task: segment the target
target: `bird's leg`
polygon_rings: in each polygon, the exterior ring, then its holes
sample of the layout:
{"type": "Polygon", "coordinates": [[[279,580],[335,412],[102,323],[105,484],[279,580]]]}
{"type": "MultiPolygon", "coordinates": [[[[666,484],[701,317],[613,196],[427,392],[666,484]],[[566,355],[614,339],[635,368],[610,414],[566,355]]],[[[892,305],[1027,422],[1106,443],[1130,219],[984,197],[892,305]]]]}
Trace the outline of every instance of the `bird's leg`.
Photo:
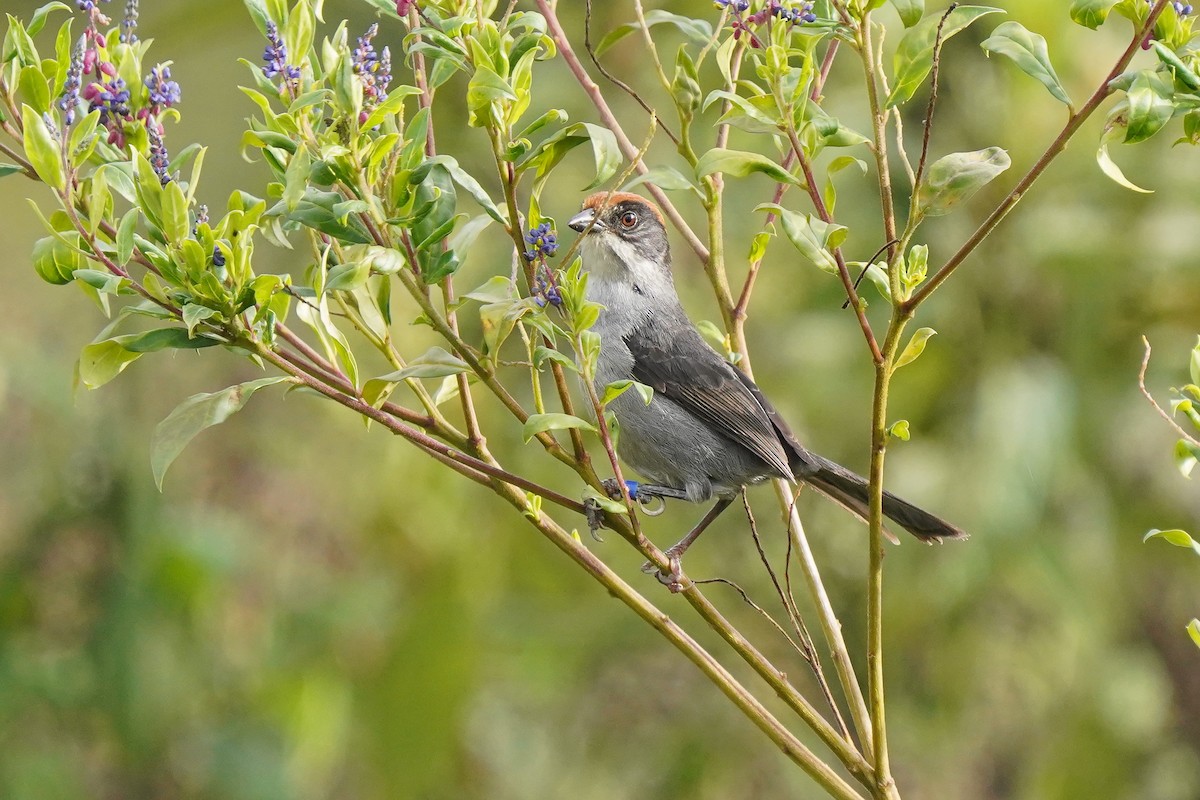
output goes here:
{"type": "Polygon", "coordinates": [[[674,593],[683,590],[682,579],[681,558],[685,552],[704,531],[732,502],[735,497],[721,497],[692,530],[687,533],[683,538],[664,552],[670,565],[669,572],[661,572],[653,562],[648,562],[642,566],[642,571],[648,574],[657,573],[657,577],[674,593]]]}
{"type": "MultiPolygon", "coordinates": [[[[632,500],[641,502],[653,498],[687,499],[687,493],[683,490],[666,486],[642,483],[630,479],[624,482],[632,500]]],[[[610,498],[619,499],[623,496],[615,478],[607,478],[602,481],[603,488],[610,498]]]]}

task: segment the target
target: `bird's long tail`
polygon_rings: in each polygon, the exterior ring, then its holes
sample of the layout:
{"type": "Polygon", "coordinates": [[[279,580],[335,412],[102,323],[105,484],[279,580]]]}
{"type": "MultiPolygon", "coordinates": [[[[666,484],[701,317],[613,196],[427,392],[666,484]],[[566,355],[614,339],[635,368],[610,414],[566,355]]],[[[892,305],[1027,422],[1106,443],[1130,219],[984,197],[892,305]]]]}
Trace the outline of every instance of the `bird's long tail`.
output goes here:
{"type": "MultiPolygon", "coordinates": [[[[865,520],[868,516],[868,480],[836,463],[808,451],[806,455],[816,467],[816,471],[798,476],[801,480],[865,520]]],[[[967,538],[967,534],[956,526],[886,491],[883,498],[883,512],[886,517],[919,539],[928,543],[967,538]]]]}

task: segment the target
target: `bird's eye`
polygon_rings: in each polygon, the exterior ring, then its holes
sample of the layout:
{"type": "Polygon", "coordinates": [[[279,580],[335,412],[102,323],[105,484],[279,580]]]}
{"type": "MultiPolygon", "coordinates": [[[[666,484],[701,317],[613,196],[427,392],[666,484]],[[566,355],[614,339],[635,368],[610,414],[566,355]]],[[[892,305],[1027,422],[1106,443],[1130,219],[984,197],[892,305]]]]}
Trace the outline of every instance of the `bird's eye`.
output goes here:
{"type": "Polygon", "coordinates": [[[627,229],[631,229],[637,224],[639,219],[637,213],[633,211],[625,211],[620,218],[620,222],[623,227],[627,229]]]}

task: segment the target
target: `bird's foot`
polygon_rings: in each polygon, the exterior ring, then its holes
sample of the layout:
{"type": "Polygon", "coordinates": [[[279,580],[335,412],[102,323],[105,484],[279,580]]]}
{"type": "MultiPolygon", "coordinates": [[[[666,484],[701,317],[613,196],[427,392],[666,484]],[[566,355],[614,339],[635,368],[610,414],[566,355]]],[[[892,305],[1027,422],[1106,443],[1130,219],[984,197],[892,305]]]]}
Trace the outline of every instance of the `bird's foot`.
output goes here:
{"type": "Polygon", "coordinates": [[[603,526],[604,516],[604,511],[598,501],[593,497],[589,497],[584,500],[584,512],[590,536],[597,542],[604,542],[603,537],[600,536],[599,531],[603,526]]]}
{"type": "Polygon", "coordinates": [[[663,554],[667,557],[669,568],[665,571],[661,570],[653,561],[647,561],[642,565],[641,570],[644,574],[652,575],[672,593],[678,593],[689,587],[692,583],[683,574],[681,561],[682,551],[673,547],[666,550],[663,554]]]}

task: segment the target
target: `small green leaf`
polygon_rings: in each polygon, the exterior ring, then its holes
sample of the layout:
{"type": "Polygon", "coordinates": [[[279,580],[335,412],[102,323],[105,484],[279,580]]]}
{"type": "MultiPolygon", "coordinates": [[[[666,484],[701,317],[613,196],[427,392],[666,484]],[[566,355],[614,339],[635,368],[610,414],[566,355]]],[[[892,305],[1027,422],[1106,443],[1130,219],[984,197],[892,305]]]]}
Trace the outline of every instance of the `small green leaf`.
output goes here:
{"type": "MultiPolygon", "coordinates": [[[[688,37],[699,44],[707,44],[713,40],[713,29],[706,21],[655,9],[646,13],[644,17],[647,27],[652,28],[657,25],[668,24],[675,26],[688,37]]],[[[620,25],[604,36],[595,48],[595,55],[598,57],[615,44],[626,36],[641,29],[641,23],[637,22],[620,25]]]]}
{"type": "Polygon", "coordinates": [[[182,189],[177,181],[171,181],[163,186],[162,199],[162,216],[163,232],[169,243],[181,243],[190,236],[190,226],[187,199],[182,189]]]}
{"type": "Polygon", "coordinates": [[[389,396],[399,382],[411,379],[423,379],[442,378],[468,372],[470,367],[463,360],[441,348],[435,346],[421,356],[413,360],[405,368],[366,381],[363,387],[363,397],[370,405],[376,405],[389,396]]]}
{"type": "Polygon", "coordinates": [[[1187,532],[1179,529],[1164,530],[1152,529],[1143,536],[1143,542],[1147,542],[1151,539],[1158,538],[1178,547],[1187,548],[1200,555],[1200,542],[1195,541],[1187,532]]]}
{"type": "Polygon", "coordinates": [[[1173,81],[1163,74],[1152,70],[1141,70],[1135,74],[1126,91],[1126,122],[1124,143],[1130,144],[1143,141],[1155,135],[1169,122],[1175,112],[1174,89],[1173,81]]]}
{"type": "Polygon", "coordinates": [[[1162,62],[1168,66],[1183,83],[1193,90],[1200,90],[1200,76],[1190,67],[1171,49],[1156,39],[1151,42],[1152,47],[1162,62]]]}
{"type": "Polygon", "coordinates": [[[1190,477],[1192,472],[1200,458],[1200,448],[1185,439],[1181,439],[1176,442],[1175,453],[1177,467],[1184,477],[1190,477]]]}
{"type": "Polygon", "coordinates": [[[786,236],[801,253],[823,271],[834,274],[838,273],[838,265],[831,252],[843,243],[848,232],[844,226],[827,223],[816,217],[791,211],[775,204],[762,204],[755,209],[756,212],[766,210],[773,211],[780,217],[786,236]]]}
{"type": "Polygon", "coordinates": [[[1112,8],[1120,0],[1072,0],[1069,12],[1071,19],[1078,24],[1095,30],[1104,22],[1112,8]]]}
{"type": "Polygon", "coordinates": [[[1123,187],[1136,192],[1148,194],[1154,191],[1145,189],[1134,184],[1126,178],[1118,165],[1112,160],[1108,150],[1108,144],[1118,129],[1114,129],[1102,137],[1096,156],[1097,162],[1103,173],[1112,180],[1123,187]]]}
{"type": "Polygon", "coordinates": [[[913,362],[923,353],[927,342],[936,332],[932,328],[922,327],[916,331],[897,359],[893,370],[898,369],[913,362]]]}
{"type": "Polygon", "coordinates": [[[527,443],[538,434],[549,430],[580,429],[596,432],[595,426],[586,420],[576,416],[560,413],[547,413],[545,414],[533,414],[526,421],[523,427],[523,439],[527,443]]]}
{"type": "Polygon", "coordinates": [[[42,279],[54,285],[64,285],[74,280],[75,272],[86,268],[87,261],[80,252],[58,236],[47,236],[36,241],[32,253],[32,262],[35,270],[42,279]]]}
{"type": "Polygon", "coordinates": [[[918,23],[924,14],[925,8],[924,0],[890,0],[896,8],[905,27],[909,28],[918,23]]]}
{"type": "Polygon", "coordinates": [[[116,238],[118,264],[123,266],[129,262],[132,257],[134,249],[134,235],[139,214],[138,208],[131,208],[122,218],[118,227],[116,238]]]}
{"type": "Polygon", "coordinates": [[[50,188],[60,191],[65,187],[65,175],[60,143],[50,132],[41,114],[28,105],[22,105],[22,116],[25,153],[39,178],[50,188]]]}
{"type": "MultiPolygon", "coordinates": [[[[894,76],[893,88],[887,100],[888,108],[908,101],[931,71],[935,44],[938,30],[943,14],[939,12],[927,16],[904,33],[894,57],[894,76]]],[[[942,41],[944,42],[981,17],[993,13],[1003,13],[1001,9],[981,6],[961,5],[951,12],[942,29],[942,41]]]]}
{"type": "Polygon", "coordinates": [[[697,178],[701,178],[719,172],[738,177],[744,177],[756,171],[767,175],[777,182],[802,185],[802,181],[790,173],[777,163],[766,156],[752,152],[715,148],[706,152],[699,160],[696,167],[697,178]]]}
{"type": "Polygon", "coordinates": [[[79,380],[89,389],[96,389],[110,381],[123,371],[128,365],[139,358],[143,353],[128,350],[115,340],[109,339],[84,346],[78,365],[79,380]]]}
{"type": "Polygon", "coordinates": [[[186,327],[189,336],[194,336],[196,326],[218,313],[216,310],[202,305],[191,303],[186,303],[182,309],[182,319],[186,327]]]}
{"type": "Polygon", "coordinates": [[[946,214],[957,204],[968,199],[1011,165],[1011,160],[1006,151],[998,147],[990,147],[980,151],[956,153],[945,156],[932,164],[918,189],[917,205],[920,212],[927,216],[938,216],[946,214]]]}
{"type": "Polygon", "coordinates": [[[910,426],[908,420],[898,420],[889,427],[888,432],[888,437],[893,437],[902,441],[910,441],[910,426]]]}
{"type": "Polygon", "coordinates": [[[50,104],[50,89],[46,79],[40,67],[31,65],[23,68],[19,73],[18,82],[18,87],[22,100],[30,105],[40,114],[49,110],[50,104]]]}
{"type": "Polygon", "coordinates": [[[617,380],[606,385],[603,395],[600,399],[601,406],[605,407],[631,388],[635,388],[645,404],[649,405],[653,397],[653,389],[647,385],[631,380],[617,380]]]}
{"type": "Polygon", "coordinates": [[[699,194],[701,190],[695,183],[676,169],[668,166],[653,167],[646,172],[635,176],[622,187],[622,191],[629,191],[644,184],[653,184],[666,191],[676,191],[689,190],[699,194]]]}
{"type": "Polygon", "coordinates": [[[1186,629],[1193,642],[1200,648],[1200,619],[1196,619],[1194,618],[1187,624],[1186,629]]]}
{"type": "Polygon", "coordinates": [[[141,333],[118,336],[110,339],[131,352],[138,353],[154,352],[166,349],[200,349],[221,344],[219,340],[205,336],[190,336],[186,329],[177,327],[155,329],[141,333]]]}
{"type": "Polygon", "coordinates": [[[94,288],[104,294],[134,294],[133,290],[129,288],[131,280],[106,271],[91,269],[76,269],[73,274],[73,278],[94,288]]]}
{"type": "Polygon", "coordinates": [[[151,446],[151,465],[156,484],[161,492],[164,477],[168,468],[192,439],[204,429],[220,423],[242,408],[247,400],[259,389],[292,379],[285,376],[275,376],[256,380],[233,386],[218,392],[193,395],[178,406],[156,427],[151,446]]]}
{"type": "Polygon", "coordinates": [[[355,263],[340,264],[330,269],[324,289],[326,293],[336,291],[352,291],[356,288],[365,284],[370,274],[370,265],[364,261],[355,263]]]}
{"type": "Polygon", "coordinates": [[[1198,343],[1191,351],[1189,367],[1190,377],[1193,384],[1200,384],[1200,340],[1198,343]]]}
{"type": "Polygon", "coordinates": [[[1002,24],[996,28],[988,39],[981,43],[981,48],[990,53],[998,53],[1012,59],[1021,70],[1043,84],[1054,97],[1070,107],[1072,103],[1054,70],[1049,58],[1048,48],[1045,38],[1028,30],[1018,22],[1010,21],[1002,24]]]}
{"type": "Polygon", "coordinates": [[[12,174],[23,173],[23,168],[17,165],[3,162],[0,162],[0,178],[2,178],[12,174]]]}

